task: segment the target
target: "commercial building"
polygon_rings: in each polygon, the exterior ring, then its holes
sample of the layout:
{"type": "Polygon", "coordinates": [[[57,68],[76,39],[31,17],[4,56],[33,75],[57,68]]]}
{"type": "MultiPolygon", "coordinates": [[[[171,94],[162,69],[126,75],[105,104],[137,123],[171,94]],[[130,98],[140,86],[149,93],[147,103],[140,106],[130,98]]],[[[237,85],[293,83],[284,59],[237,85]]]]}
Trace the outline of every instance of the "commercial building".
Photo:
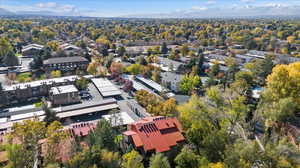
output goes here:
{"type": "Polygon", "coordinates": [[[185,139],[182,133],[182,128],[180,122],[175,118],[170,118],[164,117],[158,116],[160,117],[147,117],[132,124],[128,125],[128,131],[123,132],[124,137],[123,146],[125,149],[129,146],[132,145],[134,149],[138,151],[144,155],[146,155],[158,152],[167,152],[177,145],[185,141],[185,139]]]}
{"type": "Polygon", "coordinates": [[[108,79],[104,78],[93,78],[95,79],[91,79],[93,83],[96,87],[100,93],[103,97],[112,97],[119,96],[121,95],[121,91],[111,82],[108,79]]]}
{"type": "Polygon", "coordinates": [[[77,88],[73,85],[66,85],[64,86],[52,87],[50,90],[49,96],[50,100],[54,106],[59,105],[71,104],[80,102],[79,92],[77,88]]]}
{"type": "Polygon", "coordinates": [[[78,56],[73,56],[75,57],[63,57],[51,58],[43,61],[44,70],[49,72],[50,71],[56,70],[65,71],[72,71],[78,69],[82,70],[86,70],[89,63],[89,62],[86,58],[78,56]]]}

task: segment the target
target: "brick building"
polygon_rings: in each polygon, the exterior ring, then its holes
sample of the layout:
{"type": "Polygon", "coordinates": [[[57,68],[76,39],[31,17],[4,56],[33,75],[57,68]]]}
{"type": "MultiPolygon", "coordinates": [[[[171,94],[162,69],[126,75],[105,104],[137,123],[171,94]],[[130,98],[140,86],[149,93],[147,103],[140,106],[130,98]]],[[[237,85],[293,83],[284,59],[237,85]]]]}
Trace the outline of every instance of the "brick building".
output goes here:
{"type": "Polygon", "coordinates": [[[44,80],[35,81],[31,82],[16,84],[8,86],[3,86],[2,91],[0,91],[1,94],[0,99],[0,103],[2,103],[2,105],[6,105],[16,103],[28,101],[33,98],[38,98],[46,96],[48,96],[51,88],[57,86],[61,86],[66,85],[75,84],[75,81],[80,78],[77,76],[68,76],[66,77],[56,78],[44,80]]]}
{"type": "Polygon", "coordinates": [[[50,100],[54,106],[59,105],[73,104],[76,103],[80,102],[79,92],[77,88],[73,85],[64,85],[66,86],[61,86],[53,87],[50,89],[49,96],[50,100]]]}
{"type": "Polygon", "coordinates": [[[86,58],[78,56],[73,56],[75,57],[63,57],[51,58],[43,61],[44,70],[49,72],[54,70],[67,71],[71,71],[79,69],[80,70],[86,70],[89,63],[89,62],[86,58]]]}

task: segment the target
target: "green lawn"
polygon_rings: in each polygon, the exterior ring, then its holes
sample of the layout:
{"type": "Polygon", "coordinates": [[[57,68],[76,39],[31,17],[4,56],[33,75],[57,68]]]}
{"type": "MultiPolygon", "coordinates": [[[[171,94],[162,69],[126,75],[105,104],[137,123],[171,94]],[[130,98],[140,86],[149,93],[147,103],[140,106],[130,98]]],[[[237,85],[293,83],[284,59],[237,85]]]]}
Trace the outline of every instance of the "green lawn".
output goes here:
{"type": "Polygon", "coordinates": [[[20,57],[23,55],[20,53],[16,53],[15,56],[20,57]]]}
{"type": "Polygon", "coordinates": [[[38,102],[34,104],[36,108],[38,108],[42,106],[42,102],[38,102]]]}
{"type": "Polygon", "coordinates": [[[17,74],[16,80],[19,82],[23,83],[24,82],[28,82],[32,81],[32,74],[29,72],[25,73],[22,73],[18,75],[17,74]]]}

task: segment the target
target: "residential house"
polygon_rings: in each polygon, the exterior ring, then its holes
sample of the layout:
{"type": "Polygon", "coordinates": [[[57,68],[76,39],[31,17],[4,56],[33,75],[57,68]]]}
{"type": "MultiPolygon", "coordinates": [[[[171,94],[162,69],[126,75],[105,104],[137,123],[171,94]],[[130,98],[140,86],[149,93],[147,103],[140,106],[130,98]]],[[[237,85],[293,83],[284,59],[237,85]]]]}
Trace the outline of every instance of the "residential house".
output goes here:
{"type": "Polygon", "coordinates": [[[161,74],[161,78],[162,84],[171,90],[175,92],[179,92],[180,83],[183,77],[183,75],[171,72],[162,72],[161,74]]]}
{"type": "Polygon", "coordinates": [[[298,57],[294,57],[290,55],[286,54],[277,54],[276,52],[275,57],[276,55],[275,62],[277,64],[287,64],[300,61],[300,58],[298,57]]]}
{"type": "Polygon", "coordinates": [[[253,50],[249,50],[248,53],[244,54],[247,56],[260,59],[265,59],[266,55],[267,57],[268,52],[262,51],[253,50]]]}
{"type": "Polygon", "coordinates": [[[38,55],[44,47],[43,45],[35,44],[29,44],[31,45],[24,46],[21,51],[22,52],[22,56],[27,57],[32,57],[38,55]]]}
{"type": "Polygon", "coordinates": [[[184,63],[177,61],[172,60],[164,57],[158,57],[158,62],[156,63],[151,64],[157,67],[160,67],[162,71],[168,72],[169,71],[178,71],[180,67],[184,65],[184,63]]]}
{"type": "Polygon", "coordinates": [[[67,43],[65,43],[59,46],[60,51],[61,50],[64,51],[65,54],[69,56],[71,55],[73,56],[77,56],[81,55],[81,48],[78,47],[74,45],[67,43]]]}
{"type": "MultiPolygon", "coordinates": [[[[227,58],[231,58],[226,55],[213,54],[209,54],[204,57],[210,61],[208,62],[214,63],[216,61],[220,63],[221,65],[225,65],[225,62],[227,58]]],[[[233,57],[239,65],[242,65],[247,62],[246,61],[244,58],[238,57],[233,57]]]]}

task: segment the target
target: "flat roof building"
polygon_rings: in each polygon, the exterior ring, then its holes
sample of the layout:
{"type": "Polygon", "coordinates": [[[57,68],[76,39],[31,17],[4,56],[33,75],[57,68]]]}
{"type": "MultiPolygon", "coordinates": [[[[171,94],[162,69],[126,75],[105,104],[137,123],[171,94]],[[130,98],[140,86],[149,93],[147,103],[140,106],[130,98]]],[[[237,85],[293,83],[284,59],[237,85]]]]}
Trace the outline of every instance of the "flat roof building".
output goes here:
{"type": "Polygon", "coordinates": [[[95,79],[91,79],[94,84],[100,93],[103,97],[112,97],[121,95],[121,92],[112,82],[105,78],[93,78],[95,79]]]}
{"type": "MultiPolygon", "coordinates": [[[[67,119],[67,118],[80,116],[87,115],[93,113],[101,112],[119,108],[119,106],[117,103],[116,99],[107,99],[103,100],[83,103],[53,108],[51,109],[56,113],[59,118],[63,119],[67,119]]],[[[45,116],[45,112],[40,108],[36,108],[32,109],[22,110],[4,113],[0,113],[0,125],[0,129],[8,129],[12,127],[13,123],[17,122],[21,122],[25,120],[30,119],[37,117],[38,119],[43,120],[45,116]]]]}
{"type": "Polygon", "coordinates": [[[131,124],[135,122],[136,121],[129,116],[127,112],[122,112],[118,113],[105,115],[103,117],[104,119],[110,122],[113,127],[121,126],[131,124]]]}
{"type": "Polygon", "coordinates": [[[80,102],[79,93],[78,89],[73,85],[66,85],[64,86],[52,87],[49,92],[49,97],[53,105],[60,105],[71,104],[80,102]]]}
{"type": "Polygon", "coordinates": [[[159,84],[149,79],[147,79],[141,76],[136,76],[136,80],[140,82],[153,90],[157,93],[160,93],[166,90],[166,88],[165,88],[159,84]]]}
{"type": "Polygon", "coordinates": [[[80,78],[77,76],[67,76],[65,77],[57,78],[42,80],[30,82],[16,84],[7,86],[3,86],[3,87],[2,91],[0,91],[2,95],[0,98],[0,102],[4,105],[15,103],[28,101],[29,100],[33,98],[37,98],[50,95],[49,94],[49,92],[52,87],[54,87],[66,85],[75,84],[75,81],[80,78]]]}
{"type": "Polygon", "coordinates": [[[52,87],[50,91],[52,94],[53,95],[57,95],[67,93],[78,92],[78,89],[73,85],[64,85],[66,86],[52,87]]]}

